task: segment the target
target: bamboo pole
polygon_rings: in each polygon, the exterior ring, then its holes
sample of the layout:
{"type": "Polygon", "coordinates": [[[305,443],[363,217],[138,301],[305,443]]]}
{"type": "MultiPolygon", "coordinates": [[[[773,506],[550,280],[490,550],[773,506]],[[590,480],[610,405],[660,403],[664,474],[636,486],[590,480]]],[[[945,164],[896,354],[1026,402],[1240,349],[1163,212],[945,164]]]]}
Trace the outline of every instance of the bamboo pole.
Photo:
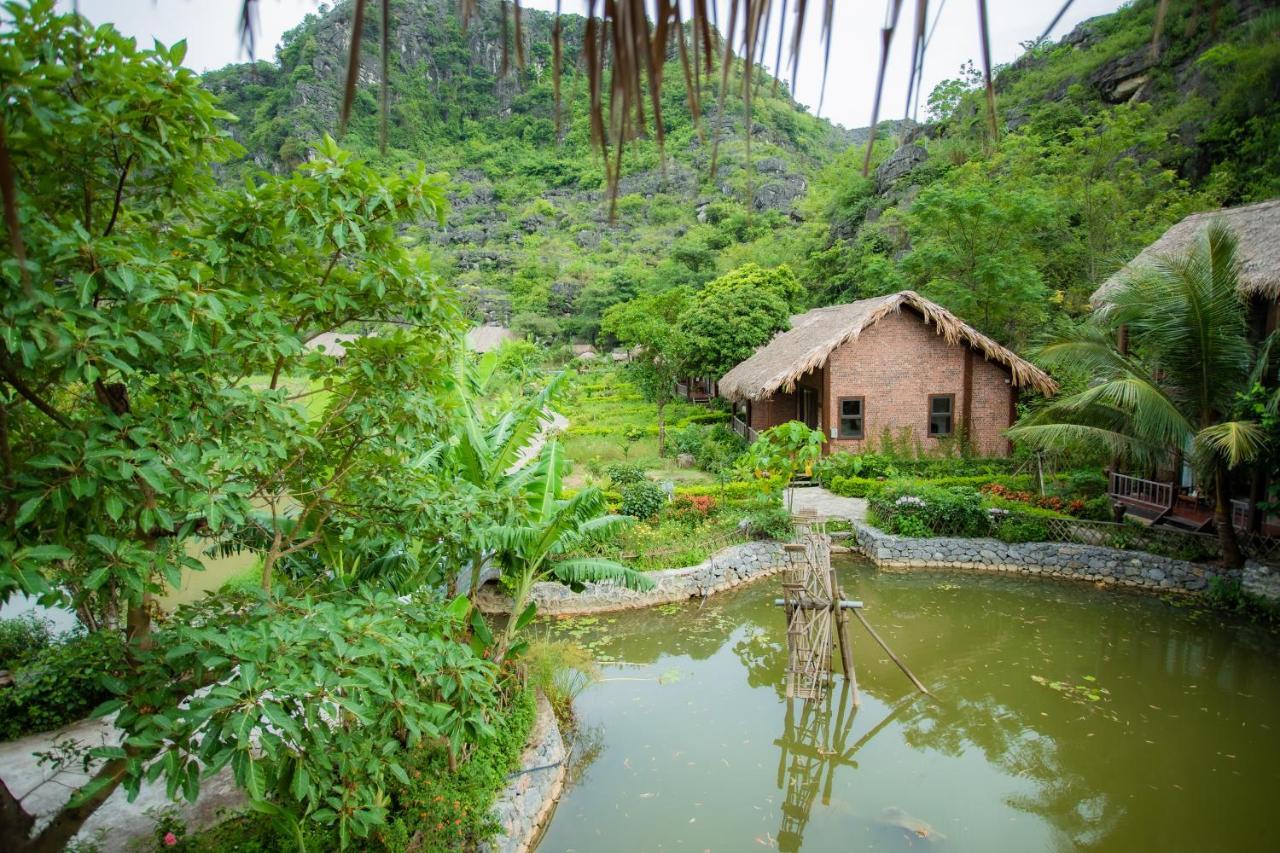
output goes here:
{"type": "Polygon", "coordinates": [[[933,696],[923,684],[895,654],[866,620],[859,609],[854,609],[853,612],[875,641],[880,645],[893,661],[908,677],[921,692],[931,697],[933,696]]]}

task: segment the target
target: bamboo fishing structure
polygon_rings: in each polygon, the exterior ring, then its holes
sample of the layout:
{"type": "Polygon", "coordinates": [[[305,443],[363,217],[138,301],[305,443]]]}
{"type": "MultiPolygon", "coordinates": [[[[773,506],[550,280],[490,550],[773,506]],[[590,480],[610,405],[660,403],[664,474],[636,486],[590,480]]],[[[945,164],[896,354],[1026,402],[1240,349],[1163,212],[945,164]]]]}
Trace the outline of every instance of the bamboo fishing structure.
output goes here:
{"type": "Polygon", "coordinates": [[[860,706],[852,640],[849,634],[849,611],[853,613],[875,641],[921,692],[931,696],[926,687],[889,647],[862,614],[862,602],[846,598],[831,562],[831,538],[826,529],[827,520],[809,511],[793,515],[797,541],[783,545],[790,554],[804,554],[804,561],[792,560],[783,574],[781,598],[775,600],[775,605],[783,607],[787,624],[788,661],[786,671],[786,699],[821,700],[826,695],[833,670],[834,651],[838,645],[842,673],[849,686],[853,707],[860,706]]]}

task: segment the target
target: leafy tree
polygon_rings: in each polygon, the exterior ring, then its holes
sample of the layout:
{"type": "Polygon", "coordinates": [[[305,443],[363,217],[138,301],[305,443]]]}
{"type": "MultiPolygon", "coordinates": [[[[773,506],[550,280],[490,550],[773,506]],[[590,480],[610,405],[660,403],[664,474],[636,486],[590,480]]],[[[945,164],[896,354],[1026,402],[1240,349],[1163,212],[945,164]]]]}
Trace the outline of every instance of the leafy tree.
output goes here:
{"type": "Polygon", "coordinates": [[[682,360],[693,374],[718,377],[749,356],[776,333],[789,328],[789,318],[802,297],[802,288],[789,267],[764,269],[754,264],[747,264],[714,280],[696,295],[680,320],[679,331],[684,339],[685,356],[682,360]]]}
{"type": "MultiPolygon", "coordinates": [[[[825,436],[821,430],[812,429],[802,422],[793,420],[762,431],[741,459],[738,465],[758,478],[779,480],[785,487],[802,470],[809,475],[820,458],[825,436]]],[[[788,509],[794,496],[788,490],[788,509]]]]}
{"type": "Polygon", "coordinates": [[[430,601],[356,587],[330,596],[268,599],[260,593],[244,601],[208,599],[167,629],[167,649],[145,655],[139,663],[138,680],[153,687],[104,704],[98,714],[120,709],[116,724],[130,733],[121,747],[98,747],[91,754],[124,767],[126,789],[135,797],[144,778],[164,778],[169,796],[196,800],[200,778],[228,765],[254,810],[268,815],[304,850],[304,828],[312,824],[335,828],[340,848],[386,822],[388,802],[383,792],[396,780],[407,785],[410,754],[442,742],[452,756],[493,734],[487,713],[495,700],[496,667],[461,641],[467,602],[459,598],[444,612],[430,601]],[[214,687],[190,695],[191,686],[203,682],[214,687]]]}
{"type": "Polygon", "coordinates": [[[1168,465],[1187,449],[1200,481],[1213,490],[1216,523],[1226,565],[1237,568],[1243,561],[1232,523],[1230,480],[1234,471],[1262,456],[1267,434],[1255,408],[1238,406],[1257,384],[1275,377],[1270,338],[1262,347],[1252,346],[1247,333],[1247,309],[1239,291],[1239,262],[1235,239],[1225,227],[1215,224],[1203,231],[1188,254],[1158,259],[1149,271],[1129,276],[1112,296],[1109,309],[1042,350],[1042,357],[1050,364],[1086,365],[1097,378],[1087,389],[1055,401],[1021,421],[1009,434],[1040,447],[1059,448],[1083,441],[1120,458],[1148,466],[1168,465]],[[1120,327],[1127,327],[1133,352],[1120,352],[1116,343],[1120,327]]]}
{"type": "Polygon", "coordinates": [[[638,354],[627,367],[631,377],[647,400],[655,404],[657,413],[659,455],[665,455],[666,433],[665,408],[674,398],[676,381],[687,375],[683,360],[690,348],[681,330],[680,321],[690,300],[689,290],[676,288],[654,295],[641,297],[612,308],[606,313],[601,330],[614,337],[622,346],[639,348],[638,354]]]}
{"type": "MultiPolygon", "coordinates": [[[[95,28],[42,2],[6,6],[15,24],[1,34],[0,90],[6,103],[0,157],[14,179],[5,188],[8,248],[0,260],[0,466],[5,501],[0,512],[0,597],[19,591],[97,611],[104,630],[127,626],[131,677],[118,685],[124,700],[167,713],[173,707],[137,699],[158,688],[144,682],[143,659],[170,651],[151,631],[154,595],[200,565],[190,554],[217,541],[262,541],[264,589],[271,591],[275,564],[335,537],[388,544],[427,540],[448,523],[441,515],[440,484],[412,463],[448,421],[440,397],[457,341],[457,313],[451,296],[396,231],[404,222],[441,217],[444,181],[419,167],[386,179],[327,139],[295,174],[217,190],[211,165],[237,149],[219,125],[225,117],[191,71],[181,68],[184,45],[143,50],[109,27],[95,28]],[[307,350],[308,340],[356,322],[380,333],[348,345],[344,358],[307,350]]],[[[134,780],[166,747],[142,733],[126,718],[125,756],[109,755],[85,788],[31,840],[20,804],[0,785],[7,849],[58,849],[127,774],[134,780]]],[[[201,685],[197,678],[172,684],[172,702],[201,685]]]]}
{"type": "Polygon", "coordinates": [[[1023,341],[1045,316],[1046,292],[1039,269],[1041,258],[1037,243],[1041,230],[1049,226],[1054,210],[1045,198],[1033,190],[1002,187],[998,192],[974,169],[964,168],[953,177],[923,189],[905,218],[912,237],[912,250],[902,264],[923,292],[993,336],[1013,344],[1023,341]]]}
{"type": "Polygon", "coordinates": [[[983,76],[972,60],[968,60],[960,67],[960,77],[945,79],[935,86],[927,98],[927,106],[929,117],[936,121],[945,121],[953,116],[966,96],[975,91],[982,82],[983,76]]]}

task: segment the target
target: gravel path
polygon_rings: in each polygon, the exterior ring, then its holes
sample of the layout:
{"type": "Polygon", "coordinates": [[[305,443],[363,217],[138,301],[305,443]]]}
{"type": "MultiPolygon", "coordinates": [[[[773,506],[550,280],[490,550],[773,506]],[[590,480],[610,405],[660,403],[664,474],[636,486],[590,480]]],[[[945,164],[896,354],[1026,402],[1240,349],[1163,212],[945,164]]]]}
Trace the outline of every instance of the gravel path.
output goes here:
{"type": "Polygon", "coordinates": [[[860,498],[841,497],[832,493],[824,488],[815,486],[803,488],[791,489],[793,502],[792,506],[794,513],[809,509],[820,515],[857,521],[865,520],[867,509],[867,500],[860,498]]]}

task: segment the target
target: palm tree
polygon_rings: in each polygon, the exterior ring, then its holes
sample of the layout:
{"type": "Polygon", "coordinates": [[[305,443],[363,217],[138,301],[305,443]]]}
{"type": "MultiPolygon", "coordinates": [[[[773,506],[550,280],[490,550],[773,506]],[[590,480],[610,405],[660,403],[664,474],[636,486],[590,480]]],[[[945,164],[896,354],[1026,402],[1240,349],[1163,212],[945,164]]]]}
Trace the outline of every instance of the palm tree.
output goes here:
{"type": "Polygon", "coordinates": [[[493,529],[494,558],[512,590],[513,606],[496,659],[500,659],[509,647],[516,632],[532,618],[534,608],[530,601],[533,585],[540,580],[553,579],[577,588],[588,582],[613,581],[633,590],[646,591],[653,587],[653,581],[644,574],[615,561],[596,557],[564,557],[594,542],[613,537],[634,518],[609,514],[601,492],[595,486],[585,489],[567,500],[562,498],[563,454],[559,443],[553,440],[543,447],[526,485],[527,510],[523,517],[510,523],[498,525],[493,529]]]}
{"type": "Polygon", "coordinates": [[[1085,367],[1095,378],[1087,389],[1056,401],[1024,419],[1009,432],[1010,436],[1042,448],[1058,448],[1083,443],[1141,465],[1167,464],[1185,450],[1200,482],[1213,486],[1215,522],[1226,566],[1237,567],[1244,562],[1230,517],[1230,479],[1232,470],[1258,459],[1268,439],[1262,425],[1239,404],[1244,394],[1274,378],[1270,338],[1256,347],[1248,336],[1247,306],[1239,291],[1239,265],[1235,238],[1225,226],[1215,223],[1202,232],[1186,253],[1158,258],[1150,267],[1129,276],[1113,296],[1110,307],[1041,350],[1041,358],[1050,365],[1085,367]],[[1117,348],[1117,331],[1127,326],[1131,353],[1117,348]]]}

